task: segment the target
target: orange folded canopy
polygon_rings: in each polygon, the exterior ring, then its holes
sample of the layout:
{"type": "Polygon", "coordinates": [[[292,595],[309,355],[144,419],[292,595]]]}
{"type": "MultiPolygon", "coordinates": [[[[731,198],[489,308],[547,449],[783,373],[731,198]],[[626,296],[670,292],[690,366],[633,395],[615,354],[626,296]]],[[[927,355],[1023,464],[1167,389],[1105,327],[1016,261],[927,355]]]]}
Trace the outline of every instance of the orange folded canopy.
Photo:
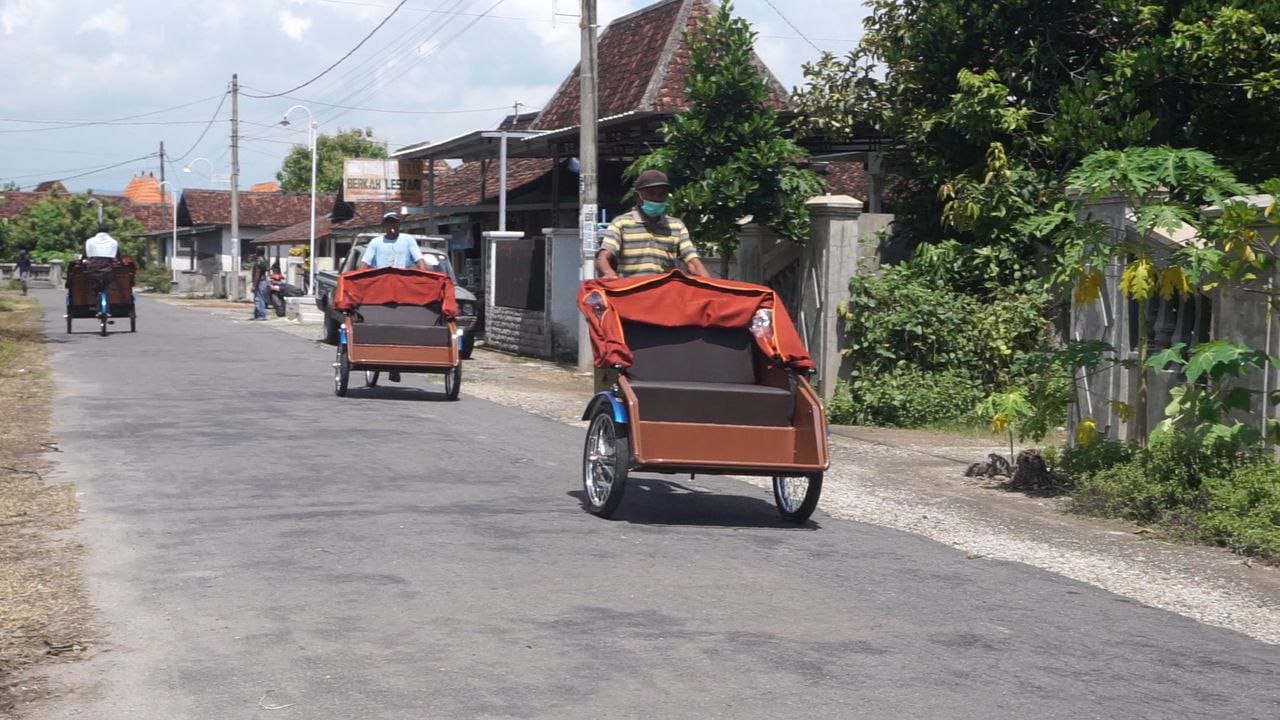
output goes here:
{"type": "Polygon", "coordinates": [[[440,315],[450,319],[456,318],[459,314],[454,285],[448,275],[442,273],[412,269],[386,267],[351,271],[339,275],[333,306],[340,311],[353,311],[362,305],[383,304],[422,305],[440,304],[440,315]]]}
{"type": "Polygon", "coordinates": [[[755,339],[762,352],[774,362],[809,371],[815,367],[783,303],[773,289],[752,283],[690,276],[676,270],[665,274],[613,279],[599,279],[582,282],[577,304],[587,321],[596,367],[630,367],[633,358],[623,328],[623,321],[640,322],[667,327],[693,326],[749,329],[757,311],[771,310],[771,332],[755,333],[755,339]]]}

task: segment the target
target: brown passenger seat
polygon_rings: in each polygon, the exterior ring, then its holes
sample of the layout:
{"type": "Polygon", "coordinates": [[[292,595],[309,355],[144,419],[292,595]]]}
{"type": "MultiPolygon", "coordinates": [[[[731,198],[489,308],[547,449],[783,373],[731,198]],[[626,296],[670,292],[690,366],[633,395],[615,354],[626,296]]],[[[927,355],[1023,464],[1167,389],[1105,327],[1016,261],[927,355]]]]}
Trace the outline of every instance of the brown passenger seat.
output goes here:
{"type": "Polygon", "coordinates": [[[448,347],[451,342],[449,330],[439,312],[438,304],[429,306],[388,304],[384,305],[363,305],[358,308],[354,317],[352,342],[368,345],[399,345],[448,347]]]}
{"type": "Polygon", "coordinates": [[[727,424],[761,426],[791,426],[794,409],[794,396],[791,390],[757,383],[757,362],[762,359],[750,332],[743,328],[663,327],[639,322],[624,322],[623,331],[634,359],[626,374],[640,406],[640,417],[647,421],[727,424]]]}

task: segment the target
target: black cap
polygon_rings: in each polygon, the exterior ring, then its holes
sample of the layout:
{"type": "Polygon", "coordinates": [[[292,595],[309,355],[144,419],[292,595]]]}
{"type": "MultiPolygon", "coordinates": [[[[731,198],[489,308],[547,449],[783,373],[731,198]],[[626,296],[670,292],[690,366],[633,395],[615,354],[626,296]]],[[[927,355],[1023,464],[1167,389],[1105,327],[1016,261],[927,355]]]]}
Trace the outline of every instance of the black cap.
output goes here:
{"type": "Polygon", "coordinates": [[[639,175],[636,180],[634,186],[635,189],[640,189],[663,186],[670,188],[670,183],[667,177],[663,172],[656,170],[646,170],[639,175]]]}
{"type": "Polygon", "coordinates": [[[388,221],[396,222],[400,222],[401,218],[400,215],[394,212],[389,212],[384,214],[382,219],[384,223],[388,221]]]}

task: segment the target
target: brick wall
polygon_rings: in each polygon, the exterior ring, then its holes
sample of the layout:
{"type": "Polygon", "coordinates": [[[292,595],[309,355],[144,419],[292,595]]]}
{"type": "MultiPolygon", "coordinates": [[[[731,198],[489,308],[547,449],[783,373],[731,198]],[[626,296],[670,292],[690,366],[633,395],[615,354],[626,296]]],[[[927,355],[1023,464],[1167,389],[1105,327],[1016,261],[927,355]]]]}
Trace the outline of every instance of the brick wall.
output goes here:
{"type": "Polygon", "coordinates": [[[490,306],[489,315],[486,319],[485,341],[488,346],[501,350],[536,357],[545,357],[547,352],[546,323],[545,312],[498,306],[490,306]]]}

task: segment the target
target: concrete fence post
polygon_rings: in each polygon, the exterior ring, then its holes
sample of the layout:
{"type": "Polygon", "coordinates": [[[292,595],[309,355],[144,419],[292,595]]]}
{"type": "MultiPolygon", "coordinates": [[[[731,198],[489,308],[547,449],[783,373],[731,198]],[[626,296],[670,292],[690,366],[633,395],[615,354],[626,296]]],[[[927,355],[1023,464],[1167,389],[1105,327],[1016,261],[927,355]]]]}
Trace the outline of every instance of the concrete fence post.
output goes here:
{"type": "Polygon", "coordinates": [[[813,197],[807,204],[811,216],[810,235],[802,256],[797,325],[818,369],[817,380],[824,402],[830,401],[834,394],[841,363],[841,329],[837,312],[838,305],[847,297],[849,280],[858,270],[859,239],[858,222],[864,206],[859,200],[843,195],[813,197]]]}

